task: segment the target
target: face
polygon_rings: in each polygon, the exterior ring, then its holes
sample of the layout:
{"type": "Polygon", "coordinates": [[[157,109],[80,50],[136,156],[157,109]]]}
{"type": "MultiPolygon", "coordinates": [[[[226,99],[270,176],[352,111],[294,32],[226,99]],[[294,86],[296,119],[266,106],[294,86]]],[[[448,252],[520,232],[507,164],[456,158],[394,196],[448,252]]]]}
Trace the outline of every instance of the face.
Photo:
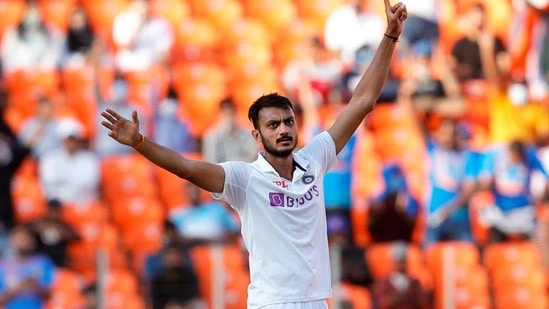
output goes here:
{"type": "Polygon", "coordinates": [[[454,148],[456,144],[457,140],[457,127],[454,121],[447,120],[442,122],[440,126],[436,132],[436,137],[440,145],[447,148],[454,148]]]}
{"type": "Polygon", "coordinates": [[[476,29],[481,29],[484,27],[485,21],[485,16],[484,12],[481,8],[475,7],[470,10],[470,11],[468,15],[471,26],[472,26],[476,29]]]}
{"type": "Polygon", "coordinates": [[[15,253],[20,256],[26,256],[34,251],[35,247],[35,240],[31,232],[24,228],[15,228],[12,232],[10,236],[10,243],[15,253]]]}
{"type": "Polygon", "coordinates": [[[297,128],[294,112],[289,109],[284,109],[273,107],[268,107],[262,109],[259,113],[259,128],[253,131],[252,133],[255,139],[262,142],[265,152],[276,157],[286,157],[292,154],[298,143],[297,128]]]}
{"type": "Polygon", "coordinates": [[[71,16],[70,23],[70,28],[75,29],[81,29],[85,27],[86,23],[86,17],[84,11],[81,9],[76,9],[71,16]]]}

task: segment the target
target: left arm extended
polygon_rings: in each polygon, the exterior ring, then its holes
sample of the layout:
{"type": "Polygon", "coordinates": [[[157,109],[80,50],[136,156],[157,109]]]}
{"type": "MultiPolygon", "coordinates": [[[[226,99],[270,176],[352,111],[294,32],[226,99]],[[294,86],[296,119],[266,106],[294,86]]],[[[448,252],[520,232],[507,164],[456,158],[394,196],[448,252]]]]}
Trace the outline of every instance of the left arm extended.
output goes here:
{"type": "Polygon", "coordinates": [[[375,104],[381,92],[387,78],[391,61],[397,40],[392,38],[398,38],[402,31],[403,24],[407,16],[406,6],[399,2],[392,7],[388,0],[384,0],[387,20],[387,29],[383,38],[370,65],[360,80],[347,106],[328,130],[334,140],[338,154],[358,127],[366,115],[373,110],[375,104]]]}

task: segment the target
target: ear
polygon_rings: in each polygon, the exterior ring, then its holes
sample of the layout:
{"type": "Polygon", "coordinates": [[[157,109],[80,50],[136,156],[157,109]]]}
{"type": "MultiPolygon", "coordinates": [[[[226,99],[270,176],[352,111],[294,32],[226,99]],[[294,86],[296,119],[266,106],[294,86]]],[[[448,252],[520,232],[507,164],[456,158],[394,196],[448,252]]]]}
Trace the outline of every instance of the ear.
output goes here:
{"type": "Polygon", "coordinates": [[[261,142],[262,141],[261,136],[258,130],[255,129],[251,131],[251,133],[253,137],[257,142],[261,142]]]}

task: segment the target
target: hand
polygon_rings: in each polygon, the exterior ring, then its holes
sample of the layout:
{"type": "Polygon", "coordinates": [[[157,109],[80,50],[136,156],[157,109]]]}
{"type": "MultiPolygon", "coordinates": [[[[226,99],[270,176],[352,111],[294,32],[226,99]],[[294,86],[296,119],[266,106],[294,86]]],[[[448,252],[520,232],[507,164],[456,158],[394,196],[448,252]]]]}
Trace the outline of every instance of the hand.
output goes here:
{"type": "Polygon", "coordinates": [[[399,37],[402,31],[403,24],[407,17],[407,12],[405,4],[399,2],[393,6],[390,4],[389,0],[384,0],[386,16],[387,20],[387,30],[386,34],[395,37],[399,37]]]}
{"type": "Polygon", "coordinates": [[[136,145],[138,145],[141,140],[141,135],[139,131],[139,121],[137,113],[135,110],[132,113],[132,121],[129,120],[123,117],[113,110],[108,108],[100,114],[107,120],[100,123],[104,126],[111,131],[108,134],[109,136],[117,141],[122,144],[134,147],[136,145]]]}

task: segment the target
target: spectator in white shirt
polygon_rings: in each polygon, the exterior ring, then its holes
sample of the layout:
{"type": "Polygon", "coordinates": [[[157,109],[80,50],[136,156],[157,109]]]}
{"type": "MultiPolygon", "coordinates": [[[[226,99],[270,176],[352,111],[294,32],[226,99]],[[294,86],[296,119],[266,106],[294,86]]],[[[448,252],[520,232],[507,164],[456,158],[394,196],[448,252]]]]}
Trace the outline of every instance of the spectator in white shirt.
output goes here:
{"type": "Polygon", "coordinates": [[[60,121],[57,132],[62,142],[62,147],[43,155],[39,163],[39,177],[45,193],[48,200],[55,199],[66,205],[83,205],[94,201],[98,199],[98,192],[100,181],[100,161],[96,155],[85,147],[83,132],[83,127],[80,123],[73,119],[67,118],[60,121]]]}
{"type": "Polygon", "coordinates": [[[44,22],[38,4],[34,1],[28,1],[27,7],[22,20],[19,24],[6,30],[1,45],[1,53],[2,69],[4,73],[20,70],[43,71],[49,71],[57,68],[60,63],[63,51],[64,41],[64,37],[53,29],[47,26],[44,22]]]}
{"type": "Polygon", "coordinates": [[[348,63],[352,63],[356,52],[359,48],[366,45],[373,46],[377,46],[381,40],[385,29],[385,22],[380,15],[365,9],[360,0],[347,0],[345,4],[328,16],[324,30],[324,42],[328,50],[340,52],[342,60],[348,63]]]}
{"type": "Polygon", "coordinates": [[[145,70],[156,64],[164,64],[168,62],[170,53],[174,39],[173,30],[168,22],[162,18],[151,15],[149,0],[133,0],[125,11],[121,13],[115,18],[113,26],[113,37],[116,49],[115,62],[118,70],[125,71],[138,71],[145,70]]]}

